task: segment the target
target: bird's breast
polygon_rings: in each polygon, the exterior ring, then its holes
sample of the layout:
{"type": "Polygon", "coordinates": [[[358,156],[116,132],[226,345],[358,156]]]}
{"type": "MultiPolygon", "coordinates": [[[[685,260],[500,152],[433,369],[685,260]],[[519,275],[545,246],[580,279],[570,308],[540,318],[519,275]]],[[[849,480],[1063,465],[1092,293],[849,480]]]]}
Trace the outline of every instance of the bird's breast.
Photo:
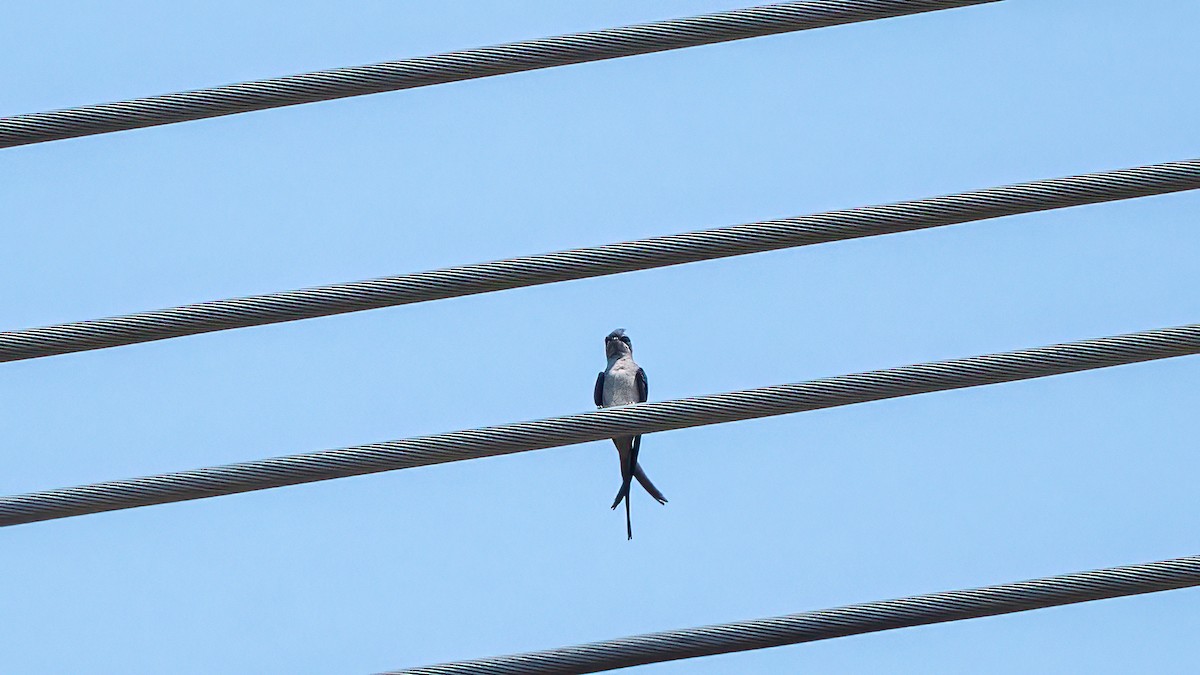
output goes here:
{"type": "Polygon", "coordinates": [[[608,406],[625,405],[639,402],[639,398],[636,385],[636,378],[637,366],[622,362],[618,362],[606,371],[605,376],[603,394],[603,405],[608,406]]]}

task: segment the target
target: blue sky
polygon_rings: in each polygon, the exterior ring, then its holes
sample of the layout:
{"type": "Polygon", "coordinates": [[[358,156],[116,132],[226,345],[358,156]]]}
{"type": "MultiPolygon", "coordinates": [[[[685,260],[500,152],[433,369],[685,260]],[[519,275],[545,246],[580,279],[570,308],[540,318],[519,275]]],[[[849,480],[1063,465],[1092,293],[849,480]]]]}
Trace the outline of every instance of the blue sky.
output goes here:
{"type": "MultiPolygon", "coordinates": [[[[607,509],[620,477],[611,444],[596,444],[0,529],[0,673],[369,672],[1198,553],[1198,360],[1175,360],[649,436],[641,457],[671,502],[665,508],[634,492],[634,541],[625,542],[623,515],[607,509]]],[[[0,257],[0,329],[18,328],[1079,173],[1197,157],[1197,2],[1013,1],[978,7],[0,151],[0,199],[6,234],[0,257]]],[[[1197,195],[1190,192],[0,366],[0,493],[8,494],[587,410],[607,331],[626,327],[659,400],[1200,321],[1197,195]]],[[[732,8],[733,2],[541,2],[15,3],[0,31],[0,116],[732,8]]],[[[1197,591],[1176,592],[642,668],[645,673],[1190,671],[1199,619],[1197,591]]]]}

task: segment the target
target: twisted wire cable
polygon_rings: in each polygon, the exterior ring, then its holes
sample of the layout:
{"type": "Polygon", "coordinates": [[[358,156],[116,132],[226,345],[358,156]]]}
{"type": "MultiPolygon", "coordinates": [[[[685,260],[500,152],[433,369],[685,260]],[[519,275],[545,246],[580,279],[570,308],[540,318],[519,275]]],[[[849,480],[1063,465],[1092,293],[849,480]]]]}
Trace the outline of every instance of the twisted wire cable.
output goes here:
{"type": "Polygon", "coordinates": [[[0,526],[224,495],[391,470],[458,461],[641,434],[806,411],[924,393],[1033,378],[1200,353],[1200,324],[1189,325],[980,356],[927,363],[720,394],[604,409],[579,414],[287,456],[0,498],[0,526]]]}
{"type": "Polygon", "coordinates": [[[907,627],[985,617],[1070,604],[1191,587],[1200,585],[1200,555],[1147,563],[1101,569],[978,588],[921,595],[761,619],[652,633],[562,648],[392,671],[397,675],[574,675],[674,660],[789,645],[907,627]]]}
{"type": "Polygon", "coordinates": [[[1010,185],[938,197],[767,221],[354,282],[201,303],[141,313],[0,333],[0,363],[261,325],[607,275],[795,247],[936,227],[983,219],[1200,188],[1200,158],[1010,185]]]}
{"type": "Polygon", "coordinates": [[[999,0],[835,0],[780,3],[679,19],[592,31],[355,67],[348,67],[110,103],[0,118],[0,148],[113,132],[347,97],[378,93],[668,50],[993,2],[999,0]]]}

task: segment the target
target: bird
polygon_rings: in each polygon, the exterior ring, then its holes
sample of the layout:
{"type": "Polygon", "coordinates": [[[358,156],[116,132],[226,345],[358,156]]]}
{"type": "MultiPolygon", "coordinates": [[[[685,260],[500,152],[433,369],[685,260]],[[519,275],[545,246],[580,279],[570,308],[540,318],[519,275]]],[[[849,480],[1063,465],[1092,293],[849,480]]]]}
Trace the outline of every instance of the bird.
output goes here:
{"type": "MultiPolygon", "coordinates": [[[[648,381],[644,370],[634,361],[632,344],[624,329],[618,328],[605,337],[606,369],[598,374],[594,389],[594,401],[597,407],[604,408],[646,402],[648,398],[648,381]]],[[[636,478],[646,491],[658,502],[665,505],[667,500],[648,478],[638,461],[642,435],[613,438],[620,460],[622,479],[621,487],[612,505],[614,511],[623,499],[626,507],[627,538],[632,540],[632,533],[629,496],[632,478],[636,478]]]]}

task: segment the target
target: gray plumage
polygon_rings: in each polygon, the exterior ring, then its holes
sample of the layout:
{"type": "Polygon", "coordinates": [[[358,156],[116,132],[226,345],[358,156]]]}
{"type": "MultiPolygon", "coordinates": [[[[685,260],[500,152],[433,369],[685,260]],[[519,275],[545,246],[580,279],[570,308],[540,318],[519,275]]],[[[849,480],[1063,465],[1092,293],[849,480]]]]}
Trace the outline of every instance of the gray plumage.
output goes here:
{"type": "MultiPolygon", "coordinates": [[[[616,329],[605,338],[607,366],[597,377],[594,390],[594,402],[599,407],[609,407],[644,402],[648,400],[648,381],[644,371],[633,359],[631,342],[623,329],[616,329]]],[[[629,493],[632,479],[636,478],[646,491],[661,504],[666,504],[667,500],[648,478],[637,460],[642,439],[640,435],[613,438],[619,455],[622,475],[621,487],[612,506],[613,510],[624,500],[626,505],[627,537],[632,539],[629,493]]]]}

